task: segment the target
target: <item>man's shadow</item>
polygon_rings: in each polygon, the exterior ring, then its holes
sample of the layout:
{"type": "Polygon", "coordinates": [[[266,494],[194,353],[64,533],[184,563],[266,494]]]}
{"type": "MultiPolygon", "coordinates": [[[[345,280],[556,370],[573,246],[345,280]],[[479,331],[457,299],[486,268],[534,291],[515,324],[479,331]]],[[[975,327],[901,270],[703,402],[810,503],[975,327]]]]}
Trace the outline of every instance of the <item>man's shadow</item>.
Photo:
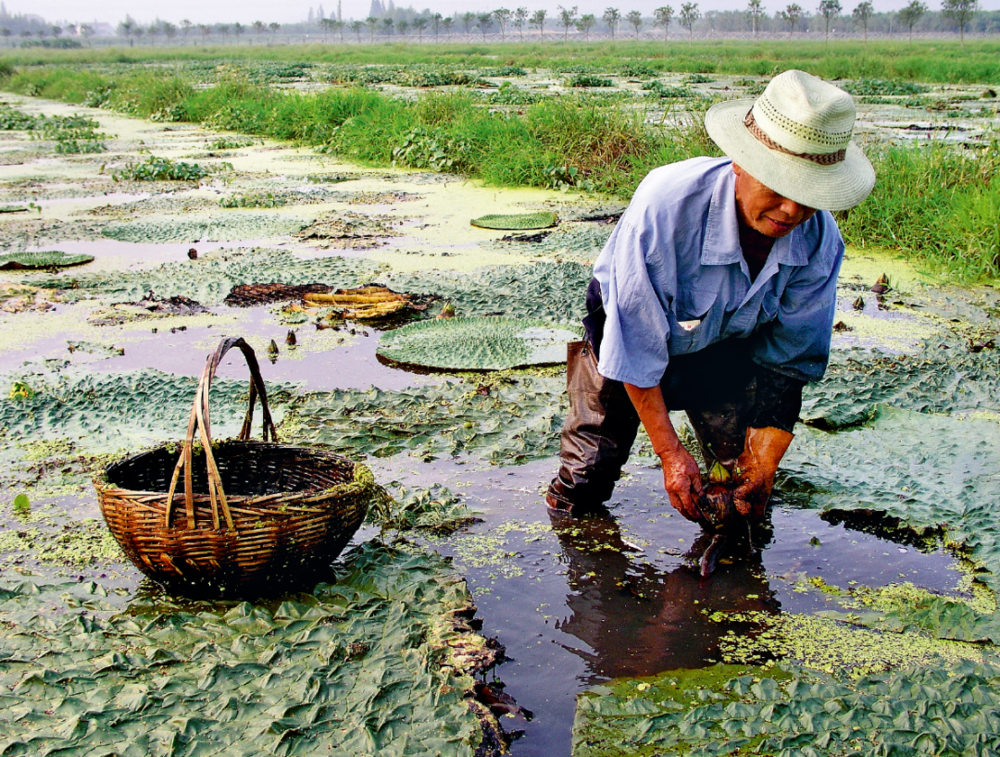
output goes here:
{"type": "Polygon", "coordinates": [[[568,618],[556,624],[557,629],[582,641],[585,647],[563,646],[584,660],[595,680],[629,676],[644,676],[675,669],[703,667],[719,660],[719,639],[724,632],[734,627],[732,623],[720,624],[709,617],[714,612],[776,611],[779,606],[767,581],[761,559],[761,541],[771,538],[767,528],[753,542],[732,543],[709,578],[701,578],[697,563],[712,538],[703,532],[676,569],[665,571],[643,559],[640,551],[624,541],[617,523],[611,516],[576,519],[553,513],[552,524],[568,568],[568,583],[572,592],[567,597],[568,618]]]}

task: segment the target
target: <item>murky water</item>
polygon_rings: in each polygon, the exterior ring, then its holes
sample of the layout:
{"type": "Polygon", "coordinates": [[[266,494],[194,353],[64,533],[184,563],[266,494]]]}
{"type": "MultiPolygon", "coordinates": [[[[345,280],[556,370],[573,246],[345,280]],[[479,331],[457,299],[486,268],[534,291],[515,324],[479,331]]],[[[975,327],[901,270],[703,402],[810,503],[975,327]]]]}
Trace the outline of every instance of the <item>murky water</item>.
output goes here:
{"type": "Polygon", "coordinates": [[[622,676],[641,676],[680,668],[701,667],[718,660],[718,641],[726,629],[708,618],[711,613],[756,610],[767,612],[811,612],[833,606],[812,592],[803,592],[801,582],[814,576],[845,589],[852,581],[875,587],[905,580],[934,591],[954,592],[960,578],[955,558],[941,551],[928,552],[824,521],[819,512],[783,507],[778,492],[768,528],[754,538],[761,548],[728,553],[711,578],[703,579],[689,565],[688,552],[699,554],[704,544],[700,527],[683,519],[665,502],[660,471],[631,465],[612,498],[611,519],[576,520],[548,514],[541,495],[559,462],[553,458],[516,467],[484,469],[474,462],[436,461],[417,470],[402,470],[391,461],[374,464],[380,481],[400,477],[410,485],[446,484],[478,512],[483,522],[447,539],[427,541],[428,546],[450,555],[473,589],[486,635],[495,635],[511,657],[493,673],[532,718],[504,719],[505,728],[526,732],[512,747],[513,754],[534,757],[568,756],[577,693],[594,683],[622,676]]]}

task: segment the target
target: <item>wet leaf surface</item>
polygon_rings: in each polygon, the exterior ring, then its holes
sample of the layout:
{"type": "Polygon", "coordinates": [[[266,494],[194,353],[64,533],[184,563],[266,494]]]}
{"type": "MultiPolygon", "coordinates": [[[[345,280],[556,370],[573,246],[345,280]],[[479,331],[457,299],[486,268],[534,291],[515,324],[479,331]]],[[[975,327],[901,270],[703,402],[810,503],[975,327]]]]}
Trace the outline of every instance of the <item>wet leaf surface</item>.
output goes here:
{"type": "Polygon", "coordinates": [[[371,542],[348,555],[329,582],[270,603],[173,601],[154,592],[127,602],[93,582],[50,583],[4,578],[0,587],[0,686],[10,693],[0,698],[0,720],[5,721],[0,747],[6,754],[142,755],[201,754],[267,755],[362,754],[399,755],[471,755],[480,737],[465,698],[470,660],[485,652],[484,640],[453,620],[472,605],[466,583],[438,556],[371,542]]]}

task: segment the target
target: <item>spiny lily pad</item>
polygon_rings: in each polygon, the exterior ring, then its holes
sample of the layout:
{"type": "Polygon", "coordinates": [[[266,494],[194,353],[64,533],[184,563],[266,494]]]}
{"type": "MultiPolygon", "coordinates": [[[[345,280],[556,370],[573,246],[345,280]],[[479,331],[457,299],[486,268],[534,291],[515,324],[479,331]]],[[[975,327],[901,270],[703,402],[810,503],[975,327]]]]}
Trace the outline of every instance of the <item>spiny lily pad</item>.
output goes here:
{"type": "Polygon", "coordinates": [[[546,211],[526,214],[490,214],[471,220],[471,225],[482,228],[498,230],[528,230],[549,228],[555,226],[559,220],[556,213],[546,211]]]}
{"type": "Polygon", "coordinates": [[[94,260],[93,256],[82,254],[73,255],[57,251],[42,251],[40,252],[21,252],[0,254],[0,270],[50,269],[49,268],[74,266],[88,263],[94,260]]]}
{"type": "Polygon", "coordinates": [[[566,343],[579,338],[579,333],[567,327],[559,327],[542,320],[526,320],[491,317],[466,317],[418,322],[384,333],[381,338],[378,354],[393,361],[443,370],[500,370],[531,365],[557,364],[566,360],[566,343]]]}

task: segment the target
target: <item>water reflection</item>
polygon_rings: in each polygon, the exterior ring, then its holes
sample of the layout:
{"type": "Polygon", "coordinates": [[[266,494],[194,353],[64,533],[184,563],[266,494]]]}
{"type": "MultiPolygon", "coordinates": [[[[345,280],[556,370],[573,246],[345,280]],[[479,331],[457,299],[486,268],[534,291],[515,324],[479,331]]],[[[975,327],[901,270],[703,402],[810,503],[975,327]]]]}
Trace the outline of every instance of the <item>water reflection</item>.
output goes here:
{"type": "Polygon", "coordinates": [[[563,647],[583,660],[594,679],[650,675],[666,670],[704,666],[717,659],[719,625],[708,618],[711,612],[777,611],[779,605],[765,575],[760,542],[770,540],[771,531],[763,530],[753,543],[732,541],[723,555],[715,574],[703,580],[696,567],[711,538],[707,533],[698,538],[686,556],[685,564],[666,571],[643,559],[643,553],[623,539],[618,523],[612,517],[577,519],[552,514],[552,524],[568,569],[567,617],[556,625],[558,630],[578,638],[587,648],[563,647]]]}

